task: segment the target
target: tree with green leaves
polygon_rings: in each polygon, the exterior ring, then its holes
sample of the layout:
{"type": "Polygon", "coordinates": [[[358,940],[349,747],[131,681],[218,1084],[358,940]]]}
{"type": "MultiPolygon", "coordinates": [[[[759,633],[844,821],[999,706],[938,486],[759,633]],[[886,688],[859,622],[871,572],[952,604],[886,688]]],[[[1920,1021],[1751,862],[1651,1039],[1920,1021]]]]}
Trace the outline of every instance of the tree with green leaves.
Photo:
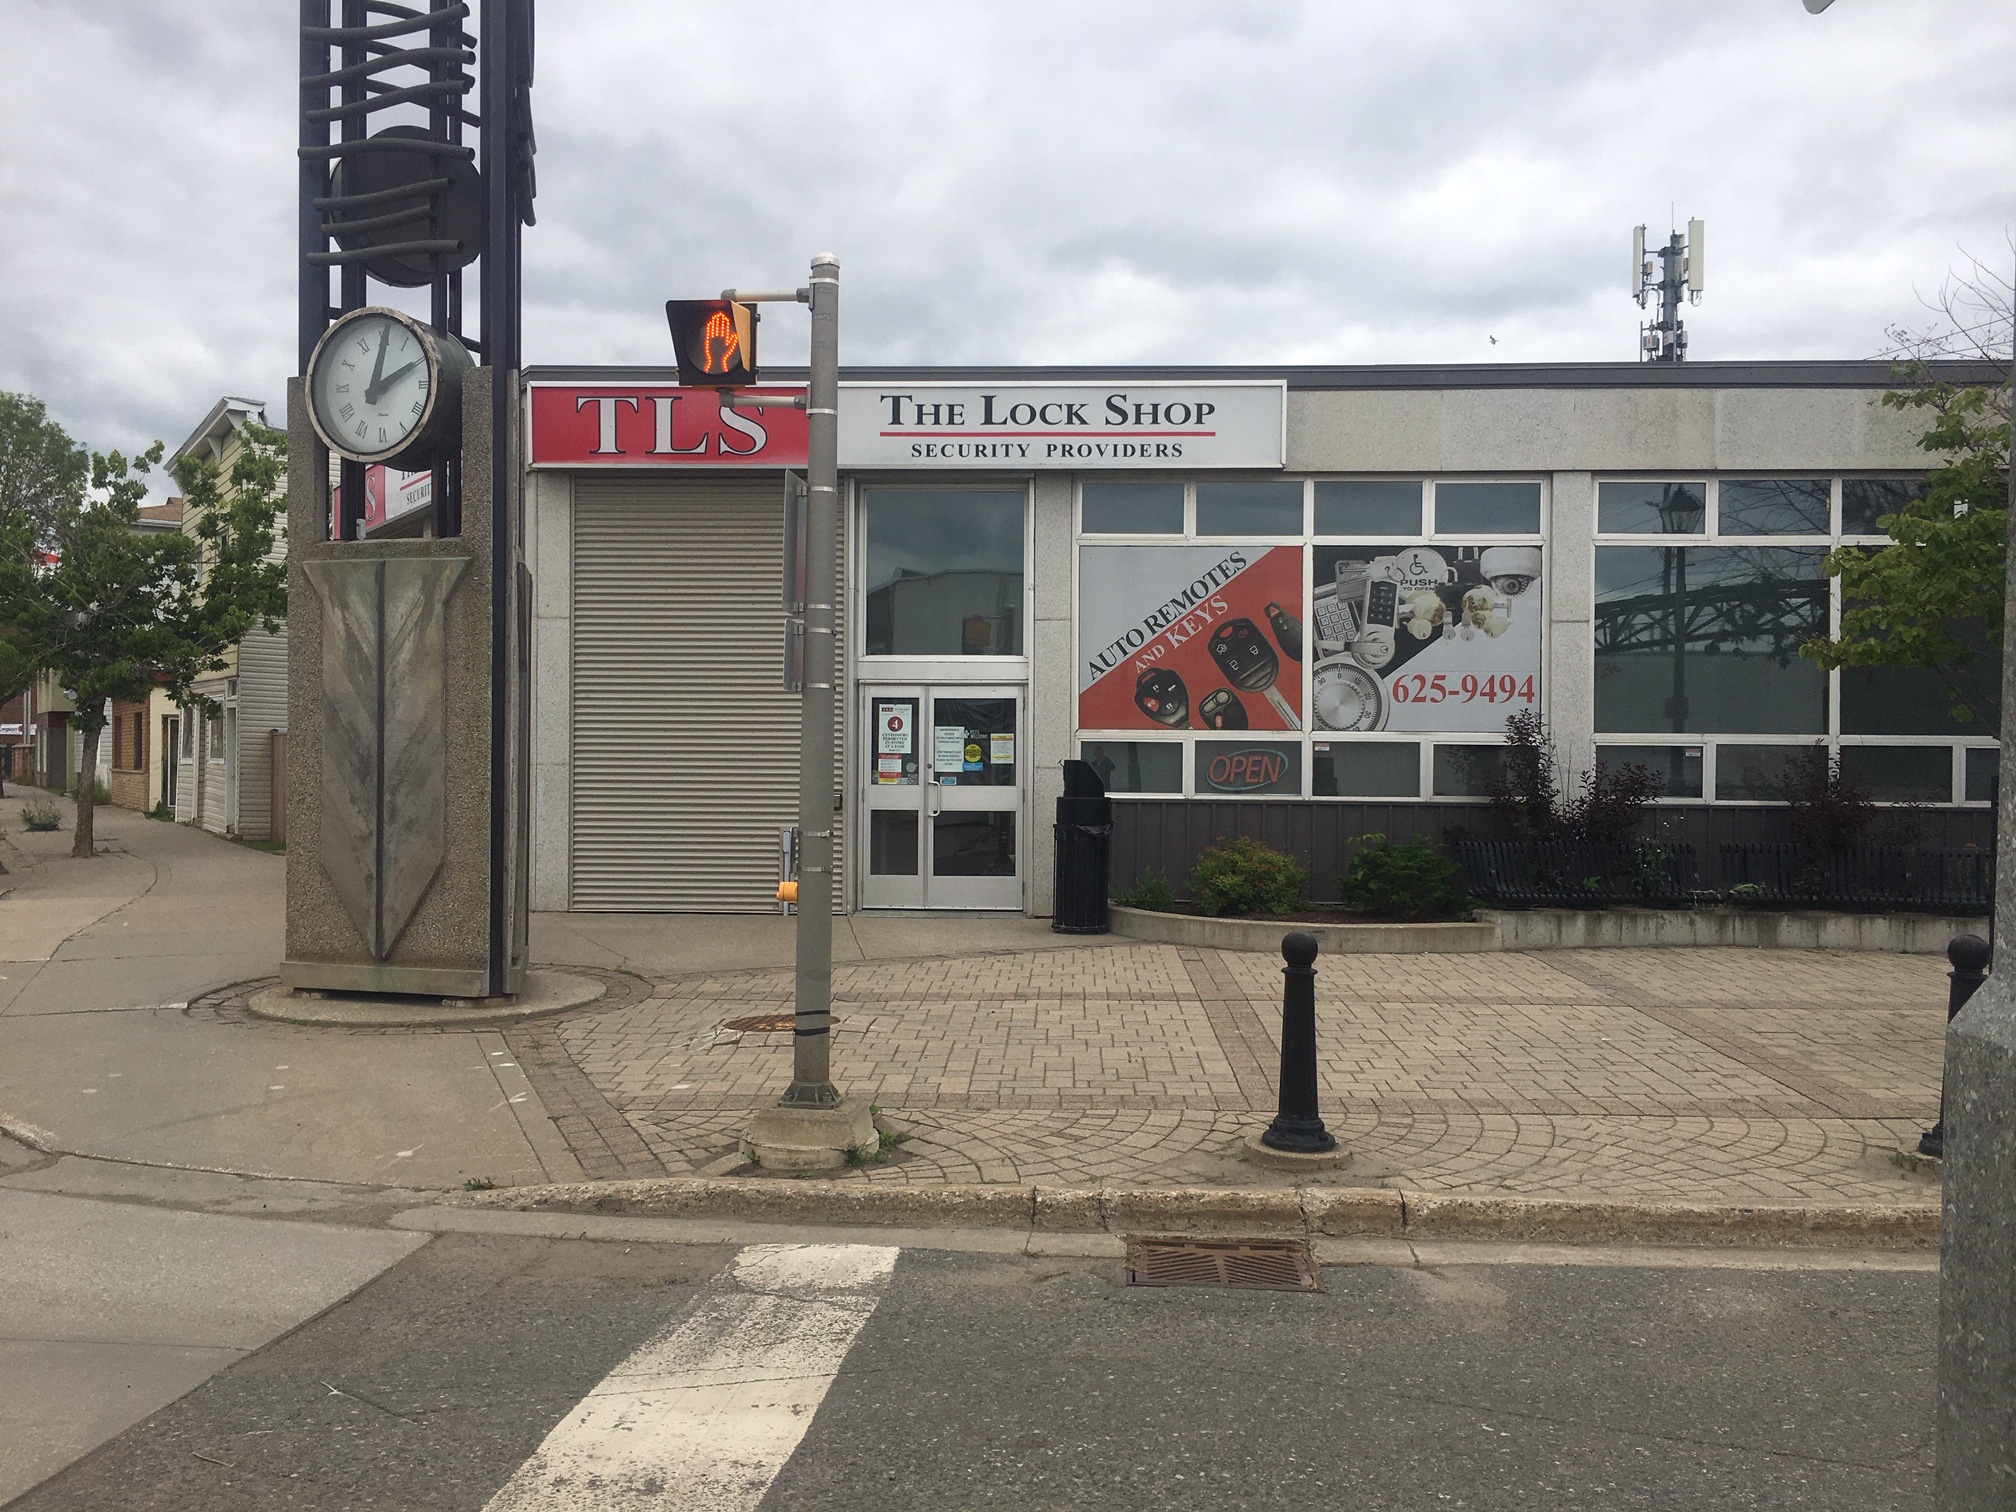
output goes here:
{"type": "Polygon", "coordinates": [[[88,475],[56,498],[45,526],[12,517],[0,521],[0,539],[9,545],[40,528],[44,544],[36,554],[0,556],[0,624],[10,627],[21,660],[52,672],[73,697],[87,779],[79,782],[74,857],[94,855],[93,782],[108,700],[142,700],[158,687],[182,705],[209,705],[193,688],[198,676],[228,667],[230,650],[255,626],[274,632],[285,613],[285,564],[271,560],[285,468],[285,437],[264,427],[246,426],[228,475],[209,459],[184,459],[177,471],[191,532],[141,534],[137,528],[149,474],[163,453],[159,441],[131,462],[118,452],[89,454],[88,475]]]}
{"type": "MultiPolygon", "coordinates": [[[[81,496],[89,481],[90,455],[47,417],[45,406],[32,396],[0,392],[0,557],[16,576],[31,577],[47,560],[53,548],[55,524],[69,501],[81,496]]],[[[18,628],[0,621],[0,705],[24,693],[41,670],[18,628]]]]}
{"type": "Polygon", "coordinates": [[[1809,641],[1801,653],[1827,668],[1902,667],[1932,674],[1945,692],[1954,718],[1988,735],[1999,734],[1993,659],[2002,645],[2008,515],[2011,387],[2009,373],[2016,289],[2001,268],[1970,255],[1923,304],[1933,319],[1924,326],[1890,325],[1886,350],[1901,384],[1883,399],[1891,409],[1930,412],[1919,446],[1938,460],[1928,473],[1922,495],[1877,523],[1891,538],[1884,547],[1845,547],[1831,554],[1826,569],[1843,581],[1843,612],[1839,634],[1809,641]],[[1930,363],[1944,358],[2000,364],[2002,383],[1966,385],[1934,378],[1930,363]]]}

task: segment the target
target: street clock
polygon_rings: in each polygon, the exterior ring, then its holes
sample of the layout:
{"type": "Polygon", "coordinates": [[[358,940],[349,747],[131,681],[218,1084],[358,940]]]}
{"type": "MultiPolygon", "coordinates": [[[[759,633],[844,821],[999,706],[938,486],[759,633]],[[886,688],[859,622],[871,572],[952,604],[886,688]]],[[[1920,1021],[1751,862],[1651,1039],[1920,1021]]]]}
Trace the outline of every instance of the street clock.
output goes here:
{"type": "Polygon", "coordinates": [[[326,330],[312,353],[306,374],[311,422],[326,445],[341,456],[366,464],[429,464],[453,449],[459,437],[461,375],[472,363],[460,342],[399,311],[370,306],[344,316],[326,330]]]}

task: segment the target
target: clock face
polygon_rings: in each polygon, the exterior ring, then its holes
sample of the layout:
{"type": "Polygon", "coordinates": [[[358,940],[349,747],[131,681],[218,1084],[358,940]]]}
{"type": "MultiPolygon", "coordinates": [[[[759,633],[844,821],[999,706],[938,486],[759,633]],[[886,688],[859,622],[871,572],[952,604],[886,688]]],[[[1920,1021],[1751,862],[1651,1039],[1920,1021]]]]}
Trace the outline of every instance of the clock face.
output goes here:
{"type": "Polygon", "coordinates": [[[358,460],[379,461],[402,451],[429,416],[435,373],[429,346],[417,326],[388,311],[364,310],[344,319],[329,331],[315,354],[309,379],[311,404],[317,427],[332,449],[358,460]]]}

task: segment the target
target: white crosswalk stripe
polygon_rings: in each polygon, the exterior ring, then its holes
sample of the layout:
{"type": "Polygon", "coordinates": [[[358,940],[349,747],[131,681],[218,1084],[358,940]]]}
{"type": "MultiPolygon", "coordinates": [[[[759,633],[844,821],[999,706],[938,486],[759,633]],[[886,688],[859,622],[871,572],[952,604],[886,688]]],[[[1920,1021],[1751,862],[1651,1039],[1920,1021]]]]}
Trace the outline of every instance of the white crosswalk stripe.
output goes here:
{"type": "Polygon", "coordinates": [[[886,1291],[899,1251],[894,1247],[847,1245],[758,1245],[744,1248],[686,1318],[650,1339],[615,1367],[559,1424],[487,1505],[486,1512],[585,1512],[598,1508],[679,1509],[683,1512],[742,1512],[755,1508],[806,1432],[853,1342],[886,1291]]]}

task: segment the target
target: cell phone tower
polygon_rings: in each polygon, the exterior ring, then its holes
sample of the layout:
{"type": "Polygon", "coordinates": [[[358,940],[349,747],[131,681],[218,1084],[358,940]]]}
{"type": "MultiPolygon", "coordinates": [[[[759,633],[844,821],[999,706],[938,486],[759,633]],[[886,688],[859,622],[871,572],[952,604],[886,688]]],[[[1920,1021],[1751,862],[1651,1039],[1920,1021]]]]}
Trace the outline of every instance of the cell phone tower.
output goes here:
{"type": "Polygon", "coordinates": [[[1647,255],[1647,225],[1634,227],[1631,292],[1642,310],[1656,292],[1658,299],[1658,315],[1640,326],[1640,352],[1643,362],[1679,362],[1686,359],[1687,333],[1679,312],[1683,288],[1690,304],[1699,304],[1703,292],[1705,223],[1699,218],[1690,220],[1685,238],[1677,230],[1670,233],[1666,245],[1647,255]]]}

